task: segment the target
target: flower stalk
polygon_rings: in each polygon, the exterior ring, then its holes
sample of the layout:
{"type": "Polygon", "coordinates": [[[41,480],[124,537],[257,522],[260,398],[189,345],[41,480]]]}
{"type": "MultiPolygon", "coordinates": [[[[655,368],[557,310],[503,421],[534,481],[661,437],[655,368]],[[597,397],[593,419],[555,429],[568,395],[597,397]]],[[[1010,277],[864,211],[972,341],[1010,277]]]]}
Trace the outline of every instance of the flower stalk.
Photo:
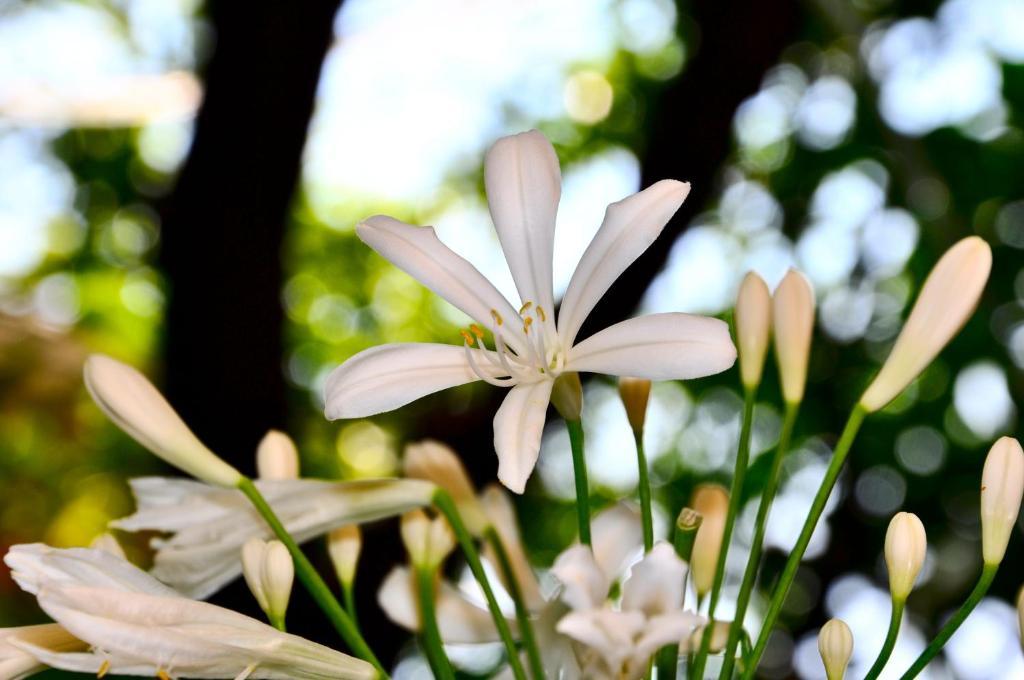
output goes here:
{"type": "Polygon", "coordinates": [[[891,615],[888,630],[882,647],[875,661],[865,677],[865,680],[876,680],[884,669],[895,647],[902,620],[903,613],[905,606],[905,601],[898,600],[894,597],[891,604],[891,615]]]}
{"type": "Polygon", "coordinates": [[[535,680],[541,680],[545,677],[543,665],[529,612],[524,599],[521,586],[514,570],[507,550],[497,530],[492,524],[484,530],[484,538],[491,547],[497,558],[498,565],[504,577],[504,581],[515,606],[516,616],[522,642],[526,652],[531,674],[535,680]]]}
{"type": "Polygon", "coordinates": [[[577,420],[566,420],[571,445],[576,493],[576,503],[579,537],[580,544],[591,546],[589,494],[588,478],[584,450],[584,433],[581,421],[577,420]]]}
{"type": "Polygon", "coordinates": [[[653,520],[650,482],[648,465],[643,440],[646,413],[651,387],[651,381],[634,378],[622,378],[619,382],[620,397],[624,405],[634,438],[636,448],[638,465],[638,493],[640,502],[644,547],[645,554],[653,548],[653,520]]]}
{"type": "Polygon", "coordinates": [[[437,566],[422,564],[415,567],[421,624],[421,643],[434,677],[440,680],[454,680],[455,676],[450,661],[445,653],[438,625],[435,602],[437,582],[437,566]]]}

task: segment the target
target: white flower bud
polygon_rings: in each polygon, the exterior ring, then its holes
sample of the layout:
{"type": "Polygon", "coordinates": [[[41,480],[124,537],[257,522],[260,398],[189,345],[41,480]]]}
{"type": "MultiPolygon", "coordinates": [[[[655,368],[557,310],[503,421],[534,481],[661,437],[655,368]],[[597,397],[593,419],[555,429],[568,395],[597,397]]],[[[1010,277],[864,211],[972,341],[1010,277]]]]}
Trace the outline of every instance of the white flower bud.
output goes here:
{"type": "Polygon", "coordinates": [[[1002,561],[1008,542],[1017,519],[1024,491],[1024,453],[1018,440],[1008,437],[1001,437],[991,448],[984,465],[981,488],[981,513],[983,556],[985,565],[995,565],[1002,561]]]}
{"type": "Polygon", "coordinates": [[[243,478],[240,472],[218,457],[200,442],[156,388],[136,369],[104,355],[94,354],[86,360],[84,368],[85,384],[94,400],[113,422],[142,445],[167,462],[200,480],[223,487],[235,487],[243,478]]]}
{"type": "Polygon", "coordinates": [[[636,432],[642,431],[645,423],[647,408],[652,384],[650,380],[628,377],[622,377],[619,381],[619,390],[620,398],[625,408],[628,420],[632,429],[636,432]]]}
{"type": "Polygon", "coordinates": [[[440,515],[431,520],[423,510],[417,509],[404,514],[401,521],[401,531],[403,542],[409,554],[411,563],[418,567],[437,568],[455,547],[455,536],[444,517],[440,515]]]}
{"type": "Polygon", "coordinates": [[[725,523],[728,510],[729,496],[725,488],[715,484],[702,484],[695,489],[690,506],[703,517],[694,542],[690,564],[695,588],[698,596],[702,596],[711,590],[722,544],[725,523]]]}
{"type": "Polygon", "coordinates": [[[349,585],[354,581],[356,569],[362,545],[362,537],[360,527],[354,523],[337,528],[331,531],[328,537],[328,549],[331,560],[340,583],[349,585]]]}
{"type": "Polygon", "coordinates": [[[925,559],[927,544],[925,528],[918,517],[912,513],[900,512],[892,518],[886,534],[884,551],[889,577],[891,594],[894,600],[904,602],[912,589],[925,559]]]}
{"type": "Polygon", "coordinates": [[[299,479],[299,461],[298,452],[292,439],[286,434],[277,430],[270,430],[261,440],[257,449],[257,470],[259,479],[299,479]]]}
{"type": "Polygon", "coordinates": [[[990,246],[979,237],[973,236],[959,241],[942,256],[928,276],[906,322],[881,370],[860,399],[860,405],[869,412],[883,408],[906,388],[953,338],[974,311],[990,273],[992,258],[990,246]]]}
{"type": "Polygon", "coordinates": [[[294,563],[286,547],[280,541],[274,540],[266,542],[258,538],[252,538],[243,545],[242,553],[243,574],[246,582],[261,608],[271,622],[278,626],[284,621],[294,580],[294,563]]]}
{"type": "Polygon", "coordinates": [[[814,324],[815,305],[813,289],[805,276],[795,269],[790,269],[773,294],[772,323],[774,327],[774,345],[784,400],[789,404],[799,403],[803,397],[806,384],[807,370],[814,324]]]}
{"type": "Polygon", "coordinates": [[[429,481],[448,492],[454,501],[461,516],[469,531],[476,536],[480,536],[489,522],[479,500],[475,489],[460,459],[452,449],[442,443],[432,440],[425,440],[420,442],[406,445],[404,457],[404,472],[407,477],[429,481]]]}
{"type": "Polygon", "coordinates": [[[820,629],[818,637],[818,648],[825,667],[827,680],[843,680],[850,659],[852,655],[854,643],[852,633],[847,624],[838,619],[831,619],[820,629]]]}
{"type": "Polygon", "coordinates": [[[741,283],[735,308],[735,324],[742,385],[747,389],[752,389],[760,384],[771,330],[772,298],[767,286],[761,277],[755,272],[748,272],[741,283]]]}

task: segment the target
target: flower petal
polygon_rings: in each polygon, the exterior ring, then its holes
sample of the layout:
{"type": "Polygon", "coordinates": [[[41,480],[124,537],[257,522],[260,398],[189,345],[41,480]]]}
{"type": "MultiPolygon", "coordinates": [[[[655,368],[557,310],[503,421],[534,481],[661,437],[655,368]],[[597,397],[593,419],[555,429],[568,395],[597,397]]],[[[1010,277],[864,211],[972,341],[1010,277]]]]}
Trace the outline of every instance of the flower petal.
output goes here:
{"type": "Polygon", "coordinates": [[[617,670],[634,654],[634,640],[642,632],[646,622],[643,615],[638,612],[615,611],[608,608],[600,608],[583,611],[572,611],[560,620],[556,628],[560,632],[580,642],[595,651],[603,657],[609,669],[618,677],[617,670]]]}
{"type": "Polygon", "coordinates": [[[591,336],[570,350],[567,370],[660,380],[697,378],[722,372],[732,366],[737,356],[726,322],[713,318],[679,313],[664,313],[633,318],[611,326],[591,336]]]}
{"type": "MultiPolygon", "coordinates": [[[[465,348],[460,346],[428,343],[397,343],[377,346],[360,352],[332,371],[326,382],[324,390],[326,415],[330,420],[364,417],[396,409],[429,394],[478,380],[478,376],[468,362],[465,348]]],[[[479,369],[497,378],[502,372],[482,358],[477,363],[479,369]]]]}
{"type": "MultiPolygon", "coordinates": [[[[688,611],[677,610],[648,619],[644,631],[637,644],[637,656],[642,657],[648,657],[665,644],[678,644],[689,639],[697,627],[706,620],[702,617],[688,611]]],[[[717,622],[714,637],[718,638],[719,626],[717,622]]],[[[728,633],[728,622],[723,622],[727,624],[724,629],[728,633]]],[[[721,649],[712,649],[712,653],[721,649]]]]}
{"type": "Polygon", "coordinates": [[[607,598],[612,581],[598,564],[590,547],[577,544],[568,548],[560,554],[551,568],[551,572],[562,585],[561,600],[574,610],[586,610],[600,607],[607,598]]]}
{"type": "Polygon", "coordinates": [[[683,605],[685,580],[688,566],[678,556],[674,548],[666,542],[660,540],[640,562],[633,566],[630,576],[623,585],[622,609],[627,610],[635,610],[643,612],[649,618],[680,609],[683,605]]]}
{"type": "Polygon", "coordinates": [[[621,502],[596,514],[592,522],[592,542],[594,558],[609,583],[619,580],[641,552],[643,543],[641,515],[638,508],[632,504],[621,502]]]}
{"type": "Polygon", "coordinates": [[[608,206],[602,225],[583,255],[573,275],[562,301],[558,317],[558,332],[566,347],[571,346],[586,317],[617,278],[657,239],[664,227],[682,204],[689,192],[691,185],[673,180],[662,180],[644,190],[608,206]]]}
{"type": "Polygon", "coordinates": [[[523,493],[526,482],[533,470],[539,453],[543,429],[553,384],[552,380],[544,380],[534,383],[516,385],[510,390],[494,417],[494,445],[499,461],[498,480],[515,493],[523,493]]]}
{"type": "Polygon", "coordinates": [[[545,308],[549,315],[553,310],[552,269],[554,229],[561,188],[561,179],[558,159],[552,146],[542,133],[534,130],[498,140],[487,153],[485,160],[485,185],[491,216],[512,275],[523,302],[530,301],[545,308]]]}

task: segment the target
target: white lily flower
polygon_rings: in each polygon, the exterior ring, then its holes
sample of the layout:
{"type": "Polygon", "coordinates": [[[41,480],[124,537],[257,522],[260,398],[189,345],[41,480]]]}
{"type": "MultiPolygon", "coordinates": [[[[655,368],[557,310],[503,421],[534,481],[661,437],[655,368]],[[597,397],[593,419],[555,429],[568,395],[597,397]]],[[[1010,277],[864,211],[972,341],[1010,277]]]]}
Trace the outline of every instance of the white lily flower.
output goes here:
{"type": "Polygon", "coordinates": [[[0,629],[0,680],[20,680],[46,669],[46,664],[40,662],[36,656],[23,649],[23,644],[46,649],[56,653],[85,651],[88,645],[74,637],[57,624],[42,624],[38,625],[0,629]]]}
{"type": "MultiPolygon", "coordinates": [[[[250,538],[274,538],[267,524],[241,492],[183,479],[150,477],[130,480],[138,507],[135,514],[112,522],[111,526],[128,531],[149,530],[174,534],[169,538],[155,538],[152,544],[156,551],[152,574],[190,597],[204,599],[241,574],[240,550],[250,538]]],[[[305,479],[289,480],[259,480],[254,482],[293,537],[301,543],[323,535],[340,526],[393,516],[431,503],[436,487],[429,482],[406,479],[365,480],[341,482],[305,479]]]]}
{"type": "Polygon", "coordinates": [[[577,343],[577,336],[588,314],[620,274],[651,245],[688,194],[690,185],[667,179],[609,206],[602,225],[582,257],[566,291],[556,323],[552,282],[553,235],[560,192],[560,170],[553,147],[541,133],[534,131],[500,139],[485,158],[485,182],[493,222],[523,304],[518,310],[471,264],[444,245],[430,227],[415,227],[384,216],[373,216],[355,227],[358,235],[369,246],[475,320],[460,345],[414,343],[381,345],[356,354],[332,373],[325,386],[326,416],[331,419],[360,418],[395,409],[431,393],[479,380],[511,389],[494,418],[494,444],[499,460],[498,478],[511,490],[521,493],[534,467],[554,380],[562,373],[591,372],[656,380],[696,378],[720,372],[734,364],[736,353],[726,324],[720,320],[683,314],[656,314],[620,322],[577,343]],[[484,347],[485,328],[492,332],[494,350],[484,347]]]}
{"type": "Polygon", "coordinates": [[[202,678],[327,679],[333,678],[370,679],[377,677],[376,670],[368,663],[294,635],[286,634],[251,618],[214,605],[185,598],[128,562],[97,549],[60,550],[37,545],[15,546],[5,558],[20,586],[36,595],[41,608],[68,633],[91,647],[90,651],[66,651],[15,636],[10,642],[45,665],[71,671],[104,674],[202,678]]]}

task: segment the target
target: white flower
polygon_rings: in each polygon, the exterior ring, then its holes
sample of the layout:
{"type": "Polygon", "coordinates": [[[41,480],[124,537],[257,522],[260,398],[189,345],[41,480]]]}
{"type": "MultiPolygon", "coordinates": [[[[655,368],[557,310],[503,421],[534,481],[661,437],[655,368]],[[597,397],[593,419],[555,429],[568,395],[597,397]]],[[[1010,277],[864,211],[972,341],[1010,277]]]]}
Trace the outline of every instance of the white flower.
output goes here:
{"type": "Polygon", "coordinates": [[[650,246],[686,197],[690,185],[667,179],[608,207],[604,222],[582,257],[566,291],[556,323],[552,284],[553,235],[560,192],[560,171],[553,147],[541,133],[533,131],[498,140],[485,159],[485,183],[493,222],[523,304],[518,310],[472,265],[440,242],[432,228],[412,226],[384,216],[371,217],[355,227],[359,236],[368,245],[469,316],[475,322],[463,334],[463,346],[415,343],[382,345],[357,354],[331,373],[325,388],[326,415],[332,419],[364,417],[395,409],[426,395],[479,380],[511,389],[494,418],[494,444],[499,460],[498,478],[510,489],[521,493],[534,467],[554,379],[566,372],[592,372],[657,380],[693,378],[721,372],[733,364],[736,354],[726,324],[716,319],[680,314],[659,314],[623,321],[576,343],[583,321],[619,275],[650,246]],[[492,333],[494,350],[484,348],[485,328],[492,333]]]}
{"type": "Polygon", "coordinates": [[[25,645],[46,649],[55,653],[85,651],[89,646],[77,639],[57,624],[43,624],[39,625],[0,629],[0,680],[21,680],[45,669],[46,665],[40,662],[36,656],[23,649],[25,645]]]}
{"type": "Polygon", "coordinates": [[[246,616],[210,604],[185,598],[134,566],[117,557],[96,549],[59,550],[36,544],[13,547],[5,559],[20,586],[36,595],[41,608],[71,635],[90,646],[89,651],[66,651],[15,636],[11,643],[46,665],[66,670],[98,674],[212,678],[321,679],[337,678],[370,679],[378,675],[370,664],[302,638],[282,632],[246,616]]]}
{"type": "MultiPolygon", "coordinates": [[[[270,528],[241,492],[181,479],[151,477],[130,480],[138,508],[135,514],[111,523],[113,527],[128,531],[149,530],[174,534],[169,538],[154,539],[153,546],[157,551],[152,574],[188,596],[200,599],[207,597],[241,574],[240,549],[251,538],[273,538],[270,528]]],[[[299,479],[295,480],[259,480],[254,482],[293,537],[301,543],[325,534],[339,526],[392,516],[430,504],[436,487],[428,482],[404,479],[365,480],[344,482],[299,479]]]]}

